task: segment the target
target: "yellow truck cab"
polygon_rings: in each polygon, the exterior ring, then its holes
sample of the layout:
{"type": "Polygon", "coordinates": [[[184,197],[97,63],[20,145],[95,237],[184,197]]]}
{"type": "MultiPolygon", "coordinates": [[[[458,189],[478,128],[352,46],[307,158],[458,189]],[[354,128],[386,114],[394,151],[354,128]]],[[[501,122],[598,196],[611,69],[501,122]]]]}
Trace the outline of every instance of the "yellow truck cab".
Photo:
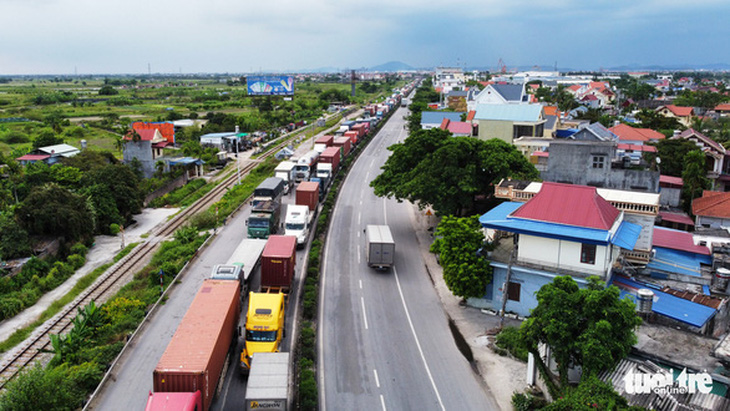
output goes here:
{"type": "Polygon", "coordinates": [[[250,292],[248,309],[245,326],[245,338],[244,347],[240,357],[240,371],[244,374],[248,374],[251,366],[251,358],[255,353],[268,352],[279,352],[281,342],[284,336],[285,304],[285,293],[262,293],[250,292]]]}

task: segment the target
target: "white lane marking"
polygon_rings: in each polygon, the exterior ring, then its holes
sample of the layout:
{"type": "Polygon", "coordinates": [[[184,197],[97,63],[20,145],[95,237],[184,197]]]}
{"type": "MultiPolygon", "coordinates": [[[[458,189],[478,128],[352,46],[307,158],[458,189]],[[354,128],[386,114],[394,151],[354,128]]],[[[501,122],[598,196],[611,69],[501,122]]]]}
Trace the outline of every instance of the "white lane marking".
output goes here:
{"type": "Polygon", "coordinates": [[[359,280],[359,288],[362,289],[363,288],[362,284],[362,280],[359,280]]]}
{"type": "Polygon", "coordinates": [[[380,397],[382,409],[383,411],[387,411],[385,404],[384,397],[381,393],[380,397]]]}
{"type": "Polygon", "coordinates": [[[409,325],[413,335],[416,342],[417,347],[421,357],[428,376],[442,410],[445,410],[441,397],[437,388],[431,372],[422,349],[420,342],[417,335],[406,304],[397,272],[395,266],[392,267],[396,281],[397,286],[401,299],[402,304],[406,314],[409,325]]]}
{"type": "MultiPolygon", "coordinates": [[[[359,265],[361,261],[361,257],[360,248],[357,248],[357,262],[359,265]]],[[[359,230],[358,233],[359,235],[359,230]]]]}
{"type": "MultiPolygon", "coordinates": [[[[361,212],[358,212],[358,228],[361,224],[361,212]]],[[[362,205],[362,201],[360,201],[360,205],[362,205]]]]}
{"type": "Polygon", "coordinates": [[[357,231],[357,237],[359,238],[361,234],[360,233],[359,228],[357,231]]]}
{"type": "Polygon", "coordinates": [[[380,385],[377,370],[375,369],[373,369],[376,385],[377,388],[380,388],[380,385]]]}
{"type": "Polygon", "coordinates": [[[370,164],[369,168],[372,168],[374,163],[375,159],[372,159],[370,164]]]}
{"type": "Polygon", "coordinates": [[[364,297],[361,297],[361,303],[363,314],[363,318],[364,324],[366,331],[369,327],[368,326],[367,317],[365,309],[364,297]]]}

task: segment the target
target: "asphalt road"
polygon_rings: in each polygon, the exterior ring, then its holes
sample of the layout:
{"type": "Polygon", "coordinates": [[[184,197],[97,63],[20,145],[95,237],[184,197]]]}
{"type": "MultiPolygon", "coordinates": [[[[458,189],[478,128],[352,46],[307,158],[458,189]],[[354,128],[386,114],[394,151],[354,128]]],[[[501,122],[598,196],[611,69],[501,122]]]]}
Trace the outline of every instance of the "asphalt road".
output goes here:
{"type": "Polygon", "coordinates": [[[336,205],[327,243],[320,300],[319,354],[320,404],[321,410],[374,410],[499,409],[493,398],[488,396],[483,385],[457,347],[450,330],[446,316],[420,257],[419,245],[410,222],[409,205],[375,197],[369,184],[378,174],[389,153],[387,146],[407,138],[403,117],[409,112],[401,107],[360,157],[348,175],[336,205]],[[395,268],[382,273],[368,268],[365,259],[365,227],[369,224],[388,224],[396,242],[395,268]]]}

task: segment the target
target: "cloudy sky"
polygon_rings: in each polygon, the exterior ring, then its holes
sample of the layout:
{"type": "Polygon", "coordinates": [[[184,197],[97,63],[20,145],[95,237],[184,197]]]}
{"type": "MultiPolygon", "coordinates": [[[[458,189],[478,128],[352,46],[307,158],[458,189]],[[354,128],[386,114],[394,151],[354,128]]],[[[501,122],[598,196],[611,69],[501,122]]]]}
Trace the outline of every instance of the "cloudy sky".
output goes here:
{"type": "Polygon", "coordinates": [[[730,62],[730,0],[501,0],[458,0],[425,2],[421,0],[205,0],[0,0],[0,74],[73,74],[146,73],[150,63],[152,72],[166,73],[288,71],[325,67],[346,68],[370,67],[390,61],[401,61],[417,68],[443,65],[494,68],[501,57],[508,67],[542,65],[586,69],[632,65],[699,65],[730,62]]]}

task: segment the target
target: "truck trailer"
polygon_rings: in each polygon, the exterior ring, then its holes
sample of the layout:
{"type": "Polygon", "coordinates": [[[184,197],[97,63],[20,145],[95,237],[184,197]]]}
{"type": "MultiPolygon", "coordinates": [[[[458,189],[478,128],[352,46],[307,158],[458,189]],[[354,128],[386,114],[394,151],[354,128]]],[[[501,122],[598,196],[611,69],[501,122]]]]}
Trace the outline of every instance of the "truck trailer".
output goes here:
{"type": "Polygon", "coordinates": [[[283,178],[273,177],[268,177],[254,190],[253,199],[251,205],[254,206],[261,202],[270,200],[273,201],[280,201],[281,197],[283,193],[285,184],[283,178]]]}
{"type": "Polygon", "coordinates": [[[321,163],[328,163],[332,164],[333,173],[337,172],[338,167],[340,162],[340,155],[341,149],[338,147],[328,147],[322,154],[319,159],[321,163]]]}
{"type": "MultiPolygon", "coordinates": [[[[204,281],[153,372],[153,392],[148,399],[147,411],[162,410],[167,406],[165,398],[171,393],[185,393],[174,397],[186,397],[192,401],[200,395],[201,411],[209,410],[227,360],[228,354],[232,345],[237,339],[237,329],[240,313],[239,281],[204,279],[204,281]]],[[[178,398],[179,403],[184,403],[185,398],[178,398]]]]}
{"type": "Polygon", "coordinates": [[[366,229],[367,233],[366,238],[367,242],[366,251],[367,263],[370,268],[387,269],[393,266],[394,262],[395,248],[395,243],[388,225],[368,225],[366,229]]]}
{"type": "Polygon", "coordinates": [[[280,352],[278,353],[257,353],[252,360],[252,366],[246,386],[246,410],[249,411],[263,409],[277,411],[288,411],[288,407],[290,392],[289,387],[289,365],[290,357],[289,353],[280,352]]]}
{"type": "Polygon", "coordinates": [[[242,299],[247,293],[251,278],[253,272],[260,262],[262,253],[267,240],[259,239],[252,239],[246,238],[241,241],[228,260],[225,264],[218,264],[214,266],[210,279],[221,280],[237,280],[240,282],[242,299]]]}
{"type": "MultiPolygon", "coordinates": [[[[318,203],[320,188],[318,182],[308,181],[310,182],[303,182],[298,185],[295,196],[295,203],[298,205],[304,205],[309,208],[310,212],[314,212],[316,210],[318,203]]],[[[330,173],[323,176],[329,180],[330,173]]],[[[320,163],[317,167],[325,165],[320,163]]],[[[318,176],[320,171],[318,168],[318,176]]]]}
{"type": "Polygon", "coordinates": [[[294,172],[295,163],[291,161],[281,161],[276,167],[274,172],[274,176],[280,178],[284,181],[284,185],[283,194],[288,194],[293,186],[295,177],[294,172]]]}
{"type": "Polygon", "coordinates": [[[245,323],[245,336],[244,347],[240,355],[239,370],[244,376],[251,371],[251,358],[260,353],[267,353],[278,352],[284,336],[286,295],[280,292],[268,293],[261,293],[249,292],[247,317],[245,323]]]}
{"type": "Polygon", "coordinates": [[[275,289],[288,292],[291,286],[294,275],[296,256],[296,237],[283,235],[271,235],[268,240],[262,255],[261,282],[262,290],[275,289]]]}

